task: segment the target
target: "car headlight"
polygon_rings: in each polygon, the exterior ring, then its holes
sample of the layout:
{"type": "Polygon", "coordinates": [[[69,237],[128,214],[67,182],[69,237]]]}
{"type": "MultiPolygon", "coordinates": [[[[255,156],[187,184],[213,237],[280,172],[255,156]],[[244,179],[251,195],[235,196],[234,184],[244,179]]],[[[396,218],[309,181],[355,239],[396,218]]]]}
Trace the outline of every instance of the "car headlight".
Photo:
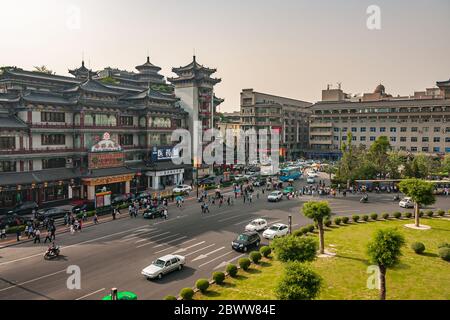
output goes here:
{"type": "Polygon", "coordinates": [[[243,247],[244,245],[243,244],[239,244],[239,247],[243,247]]]}

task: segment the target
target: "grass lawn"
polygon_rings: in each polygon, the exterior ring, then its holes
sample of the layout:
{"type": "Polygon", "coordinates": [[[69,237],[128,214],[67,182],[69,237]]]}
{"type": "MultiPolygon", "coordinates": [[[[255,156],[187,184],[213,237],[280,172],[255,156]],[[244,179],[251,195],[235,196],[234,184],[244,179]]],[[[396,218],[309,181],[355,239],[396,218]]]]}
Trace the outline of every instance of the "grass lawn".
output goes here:
{"type": "MultiPolygon", "coordinates": [[[[403,225],[413,220],[400,220],[392,219],[388,221],[369,222],[329,228],[325,234],[325,242],[328,250],[336,252],[336,256],[331,258],[320,258],[312,263],[313,269],[323,277],[324,283],[319,299],[378,299],[378,290],[369,290],[366,283],[369,275],[367,271],[368,263],[366,255],[366,246],[377,229],[389,227],[397,227],[406,238],[406,246],[402,249],[403,254],[400,263],[396,268],[387,271],[387,299],[450,299],[450,264],[437,256],[437,244],[444,242],[450,242],[450,221],[438,218],[429,219],[423,218],[422,223],[432,226],[431,230],[422,231],[405,228],[403,225]],[[423,255],[417,255],[410,248],[411,242],[419,241],[425,244],[426,250],[423,255]]],[[[196,294],[195,299],[235,299],[240,300],[263,299],[275,299],[274,289],[283,271],[283,264],[275,260],[266,260],[259,266],[252,265],[248,273],[239,269],[239,275],[236,279],[228,278],[223,286],[212,285],[206,295],[196,294]]]]}

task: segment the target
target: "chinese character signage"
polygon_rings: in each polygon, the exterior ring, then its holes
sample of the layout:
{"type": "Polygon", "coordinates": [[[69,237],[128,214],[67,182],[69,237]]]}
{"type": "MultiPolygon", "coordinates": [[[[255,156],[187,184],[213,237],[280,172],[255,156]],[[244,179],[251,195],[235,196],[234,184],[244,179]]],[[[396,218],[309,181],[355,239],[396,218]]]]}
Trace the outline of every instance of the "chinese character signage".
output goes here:
{"type": "Polygon", "coordinates": [[[178,149],[171,147],[162,147],[160,148],[154,147],[151,154],[151,158],[153,162],[168,160],[174,159],[179,157],[178,149]]]}
{"type": "Polygon", "coordinates": [[[109,152],[107,153],[88,153],[88,168],[90,169],[111,168],[116,167],[120,167],[124,165],[124,152],[109,152]]]}

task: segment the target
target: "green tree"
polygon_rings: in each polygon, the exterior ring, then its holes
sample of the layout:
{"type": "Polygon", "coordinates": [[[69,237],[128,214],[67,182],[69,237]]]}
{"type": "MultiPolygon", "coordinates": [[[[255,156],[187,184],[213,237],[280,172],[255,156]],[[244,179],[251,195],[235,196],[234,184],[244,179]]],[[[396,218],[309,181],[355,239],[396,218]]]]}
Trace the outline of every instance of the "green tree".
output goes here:
{"type": "Polygon", "coordinates": [[[56,74],[51,70],[49,69],[44,65],[40,66],[34,66],[34,71],[48,74],[56,74]]]}
{"type": "Polygon", "coordinates": [[[318,245],[316,240],[311,237],[298,237],[291,235],[281,238],[277,238],[272,241],[271,246],[276,254],[278,259],[283,262],[294,261],[305,262],[314,260],[316,255],[318,245]]]}
{"type": "Polygon", "coordinates": [[[319,230],[320,248],[320,253],[323,254],[324,252],[324,234],[323,221],[330,218],[331,214],[331,209],[329,206],[327,201],[309,201],[303,205],[303,212],[304,216],[308,217],[316,222],[319,230]]]}
{"type": "Polygon", "coordinates": [[[415,224],[418,228],[420,226],[419,215],[419,209],[421,205],[430,205],[436,202],[435,197],[433,193],[434,189],[433,184],[419,179],[407,179],[399,182],[399,190],[406,195],[411,198],[414,203],[415,220],[415,224]]]}
{"type": "Polygon", "coordinates": [[[379,267],[380,274],[380,300],[386,300],[386,275],[387,269],[396,265],[399,261],[401,254],[401,248],[405,243],[404,237],[395,229],[383,229],[376,232],[372,241],[367,246],[367,252],[370,263],[375,264],[379,267]]]}
{"type": "Polygon", "coordinates": [[[322,283],[322,278],[308,266],[299,262],[289,262],[286,266],[283,276],[277,286],[276,291],[277,298],[280,300],[312,300],[318,296],[322,283]]]}
{"type": "Polygon", "coordinates": [[[388,153],[391,149],[391,147],[387,137],[385,136],[379,136],[371,145],[368,154],[368,158],[374,165],[377,171],[377,175],[380,177],[385,178],[388,171],[389,157],[388,153]]]}
{"type": "Polygon", "coordinates": [[[108,76],[109,77],[102,78],[100,81],[105,84],[112,84],[112,85],[120,83],[117,80],[112,77],[108,76]]]}
{"type": "Polygon", "coordinates": [[[447,154],[442,161],[441,169],[442,171],[447,173],[447,175],[450,175],[450,154],[447,154]]]}

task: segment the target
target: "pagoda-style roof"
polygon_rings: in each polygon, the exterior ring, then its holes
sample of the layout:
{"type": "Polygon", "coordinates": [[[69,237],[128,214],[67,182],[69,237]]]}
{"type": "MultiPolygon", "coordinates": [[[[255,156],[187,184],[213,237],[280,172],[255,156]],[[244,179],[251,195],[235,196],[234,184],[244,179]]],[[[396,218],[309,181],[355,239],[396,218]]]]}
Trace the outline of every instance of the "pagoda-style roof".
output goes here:
{"type": "Polygon", "coordinates": [[[159,67],[154,65],[150,62],[150,58],[151,57],[147,56],[147,61],[143,64],[135,67],[138,71],[142,72],[143,71],[152,71],[156,73],[160,71],[162,69],[159,67]]]}
{"type": "Polygon", "coordinates": [[[62,94],[42,92],[33,91],[31,92],[25,93],[22,97],[24,101],[32,103],[48,104],[63,105],[76,105],[78,101],[65,98],[62,94]]]}
{"type": "Polygon", "coordinates": [[[122,92],[110,89],[99,81],[89,78],[89,79],[77,86],[67,89],[62,92],[67,93],[75,93],[80,91],[90,92],[100,94],[117,96],[122,95],[122,92]]]}
{"type": "Polygon", "coordinates": [[[6,93],[7,94],[0,93],[0,102],[12,103],[16,103],[20,101],[20,97],[16,94],[12,94],[6,93]]]}
{"type": "Polygon", "coordinates": [[[436,82],[436,85],[439,87],[450,87],[450,79],[445,81],[440,81],[436,82]]]}
{"type": "Polygon", "coordinates": [[[166,94],[149,88],[139,93],[128,96],[122,99],[125,100],[139,100],[148,98],[157,100],[161,100],[173,102],[180,100],[177,98],[172,94],[166,94]]]}
{"type": "Polygon", "coordinates": [[[195,71],[201,71],[206,73],[210,75],[216,72],[218,70],[205,67],[197,62],[196,60],[196,56],[194,54],[193,58],[193,61],[187,65],[183,67],[173,68],[172,69],[173,72],[179,75],[183,73],[195,71]]]}
{"type": "Polygon", "coordinates": [[[61,82],[61,83],[71,85],[80,83],[80,80],[75,78],[50,74],[34,71],[26,71],[22,69],[18,68],[10,68],[5,70],[3,77],[11,76],[15,77],[24,78],[32,78],[37,80],[61,82]]]}
{"type": "Polygon", "coordinates": [[[12,115],[0,114],[0,128],[3,129],[26,129],[27,125],[22,121],[15,116],[12,115]]]}
{"type": "Polygon", "coordinates": [[[81,67],[74,69],[70,70],[69,68],[69,73],[73,75],[77,78],[82,79],[87,79],[89,76],[90,70],[85,67],[85,63],[83,59],[81,67]]]}

